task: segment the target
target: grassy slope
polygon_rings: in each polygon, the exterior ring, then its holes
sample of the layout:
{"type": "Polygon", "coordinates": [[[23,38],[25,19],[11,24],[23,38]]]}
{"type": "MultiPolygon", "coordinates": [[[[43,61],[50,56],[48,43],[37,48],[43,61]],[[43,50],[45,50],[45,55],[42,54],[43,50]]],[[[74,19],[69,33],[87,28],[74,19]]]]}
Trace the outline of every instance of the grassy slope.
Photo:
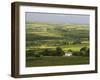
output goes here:
{"type": "Polygon", "coordinates": [[[36,57],[27,58],[27,62],[26,66],[29,67],[42,66],[52,66],[65,65],[72,65],[85,64],[89,64],[89,58],[88,57],[76,56],[65,57],[65,56],[60,57],[58,56],[50,56],[48,57],[40,57],[36,58],[36,57]]]}

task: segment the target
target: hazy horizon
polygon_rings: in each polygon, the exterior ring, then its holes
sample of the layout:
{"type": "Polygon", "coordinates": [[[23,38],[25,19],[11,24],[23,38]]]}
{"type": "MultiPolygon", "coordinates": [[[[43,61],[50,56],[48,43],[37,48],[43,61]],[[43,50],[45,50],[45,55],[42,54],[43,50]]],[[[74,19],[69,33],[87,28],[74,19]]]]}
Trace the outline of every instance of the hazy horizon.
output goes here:
{"type": "Polygon", "coordinates": [[[46,23],[60,24],[89,24],[90,20],[89,17],[91,16],[87,15],[80,15],[76,14],[78,15],[74,14],[61,14],[57,13],[59,14],[49,13],[40,13],[30,12],[26,12],[25,15],[25,21],[28,22],[41,22],[45,23],[48,22],[46,23]]]}

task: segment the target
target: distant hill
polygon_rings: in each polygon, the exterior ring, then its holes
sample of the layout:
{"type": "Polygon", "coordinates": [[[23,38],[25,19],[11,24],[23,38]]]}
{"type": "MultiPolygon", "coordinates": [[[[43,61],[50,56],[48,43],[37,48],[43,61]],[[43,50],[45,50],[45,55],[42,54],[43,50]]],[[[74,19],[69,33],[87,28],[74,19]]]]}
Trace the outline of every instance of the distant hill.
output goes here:
{"type": "Polygon", "coordinates": [[[62,25],[58,24],[54,24],[44,23],[34,22],[32,23],[28,23],[26,24],[26,28],[27,40],[32,40],[29,38],[33,38],[33,40],[38,40],[36,39],[45,40],[50,40],[54,39],[52,40],[57,39],[65,39],[71,41],[69,40],[74,41],[77,39],[83,40],[85,40],[83,39],[88,40],[89,36],[89,25],[77,24],[62,24],[64,25],[60,24],[62,25]]]}

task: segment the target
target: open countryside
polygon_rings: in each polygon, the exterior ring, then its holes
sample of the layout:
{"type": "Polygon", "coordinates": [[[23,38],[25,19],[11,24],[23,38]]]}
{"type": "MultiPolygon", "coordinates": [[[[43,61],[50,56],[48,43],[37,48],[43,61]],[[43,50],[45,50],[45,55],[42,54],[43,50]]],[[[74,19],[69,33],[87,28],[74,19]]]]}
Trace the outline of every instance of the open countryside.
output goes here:
{"type": "Polygon", "coordinates": [[[89,24],[58,24],[43,22],[26,22],[26,67],[44,66],[52,66],[69,65],[74,65],[89,64],[89,24]]]}

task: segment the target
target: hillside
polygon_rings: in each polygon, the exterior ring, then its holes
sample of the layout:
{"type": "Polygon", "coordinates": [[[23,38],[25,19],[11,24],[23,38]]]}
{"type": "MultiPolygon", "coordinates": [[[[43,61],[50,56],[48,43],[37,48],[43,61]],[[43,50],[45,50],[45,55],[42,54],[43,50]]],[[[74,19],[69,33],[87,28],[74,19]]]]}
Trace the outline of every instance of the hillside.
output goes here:
{"type": "Polygon", "coordinates": [[[58,45],[59,46],[63,46],[61,45],[65,46],[67,44],[77,42],[82,42],[80,43],[84,42],[88,43],[89,37],[89,25],[87,25],[79,24],[81,25],[77,24],[62,24],[64,25],[60,24],[53,24],[39,23],[35,22],[37,23],[33,22],[35,23],[27,23],[26,26],[26,36],[27,48],[28,50],[30,46],[31,48],[34,47],[34,48],[39,46],[43,47],[44,46],[45,48],[48,47],[50,48],[51,45],[53,47],[58,45]]]}

